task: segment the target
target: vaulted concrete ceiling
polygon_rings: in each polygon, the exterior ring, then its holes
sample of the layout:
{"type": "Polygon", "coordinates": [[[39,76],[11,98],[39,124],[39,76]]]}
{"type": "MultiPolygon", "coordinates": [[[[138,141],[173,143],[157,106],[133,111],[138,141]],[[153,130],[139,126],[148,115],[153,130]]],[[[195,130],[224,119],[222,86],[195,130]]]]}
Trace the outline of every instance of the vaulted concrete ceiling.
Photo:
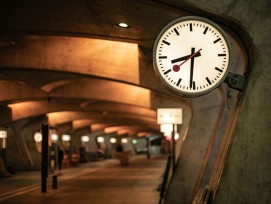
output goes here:
{"type": "MultiPolygon", "coordinates": [[[[12,118],[3,121],[7,123],[21,119],[47,114],[52,124],[57,125],[70,122],[80,127],[84,125],[104,124],[100,127],[108,127],[124,125],[122,128],[133,134],[147,130],[156,133],[159,129],[156,123],[156,109],[160,107],[174,107],[183,108],[188,121],[191,115],[188,101],[172,94],[165,90],[154,75],[152,64],[152,48],[157,35],[167,23],[178,17],[200,13],[196,8],[176,0],[164,1],[148,1],[118,0],[110,1],[106,0],[50,1],[37,2],[32,0],[15,2],[5,1],[0,2],[0,73],[1,103],[3,107],[8,105],[12,110],[12,118]],[[114,25],[120,22],[126,22],[130,25],[129,29],[118,28],[114,25]],[[128,130],[131,123],[140,127],[128,130]],[[85,120],[89,121],[80,125],[78,120],[85,120]],[[66,119],[62,118],[66,113],[66,119]]],[[[237,39],[238,49],[243,48],[238,43],[238,39],[227,26],[226,22],[214,15],[210,16],[224,27],[233,40],[237,39]]],[[[232,64],[238,68],[239,59],[232,64]]]]}

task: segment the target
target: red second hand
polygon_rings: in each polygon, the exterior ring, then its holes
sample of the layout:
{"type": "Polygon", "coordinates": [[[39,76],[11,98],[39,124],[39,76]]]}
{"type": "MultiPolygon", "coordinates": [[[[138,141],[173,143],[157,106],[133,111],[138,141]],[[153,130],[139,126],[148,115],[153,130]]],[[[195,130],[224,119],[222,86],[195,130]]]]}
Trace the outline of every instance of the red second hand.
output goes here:
{"type": "Polygon", "coordinates": [[[199,49],[198,51],[193,54],[183,62],[179,65],[174,65],[173,68],[174,71],[177,72],[179,71],[181,65],[182,65],[190,59],[192,58],[202,50],[203,49],[199,49]]]}
{"type": "Polygon", "coordinates": [[[182,63],[179,65],[178,64],[179,67],[185,63],[186,62],[193,57],[203,49],[199,49],[198,51],[193,54],[182,63]]]}

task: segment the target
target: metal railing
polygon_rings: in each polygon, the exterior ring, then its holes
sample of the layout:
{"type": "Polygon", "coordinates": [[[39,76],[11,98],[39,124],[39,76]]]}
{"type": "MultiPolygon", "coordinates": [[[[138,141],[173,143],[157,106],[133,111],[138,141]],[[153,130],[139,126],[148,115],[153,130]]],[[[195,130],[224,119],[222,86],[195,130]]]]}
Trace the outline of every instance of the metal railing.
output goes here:
{"type": "Polygon", "coordinates": [[[167,160],[167,162],[164,175],[162,184],[160,194],[159,204],[163,204],[162,203],[164,199],[165,194],[167,189],[168,182],[169,172],[170,174],[170,169],[172,161],[172,155],[169,154],[167,160]]]}

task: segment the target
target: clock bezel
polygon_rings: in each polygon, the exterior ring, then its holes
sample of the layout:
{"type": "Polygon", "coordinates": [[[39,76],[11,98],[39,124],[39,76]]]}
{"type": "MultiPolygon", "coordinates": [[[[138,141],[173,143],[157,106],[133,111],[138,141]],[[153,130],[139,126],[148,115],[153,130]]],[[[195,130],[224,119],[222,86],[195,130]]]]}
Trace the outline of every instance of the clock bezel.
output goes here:
{"type": "Polygon", "coordinates": [[[154,44],[153,53],[153,65],[155,72],[156,75],[161,82],[163,87],[164,87],[169,91],[172,93],[176,94],[183,97],[198,97],[207,94],[212,91],[214,90],[222,84],[225,80],[228,75],[230,66],[231,64],[231,54],[232,56],[230,41],[227,35],[223,29],[216,23],[206,18],[198,16],[184,16],[186,17],[181,17],[176,19],[169,23],[161,30],[156,39],[154,44]],[[161,74],[157,65],[158,64],[156,59],[157,47],[160,40],[164,33],[170,29],[174,25],[184,21],[188,21],[189,20],[194,20],[201,21],[208,24],[218,30],[224,39],[227,45],[229,53],[229,61],[225,71],[225,74],[217,81],[216,82],[214,86],[196,93],[192,92],[189,92],[190,89],[186,92],[180,90],[173,87],[167,81],[162,74],[161,74]]]}

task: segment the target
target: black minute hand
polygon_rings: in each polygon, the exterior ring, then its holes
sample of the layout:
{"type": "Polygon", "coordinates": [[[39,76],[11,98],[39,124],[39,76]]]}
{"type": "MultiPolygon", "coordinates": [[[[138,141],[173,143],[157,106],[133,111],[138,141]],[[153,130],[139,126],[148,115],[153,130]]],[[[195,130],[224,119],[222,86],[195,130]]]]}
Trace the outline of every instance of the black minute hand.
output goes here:
{"type": "MultiPolygon", "coordinates": [[[[185,56],[171,60],[171,62],[172,64],[178,62],[183,61],[189,58],[191,55],[186,55],[188,56],[185,56]]],[[[197,57],[201,56],[200,52],[199,52],[193,57],[197,57]]]]}
{"type": "MultiPolygon", "coordinates": [[[[194,87],[193,86],[193,78],[194,64],[194,57],[191,58],[190,74],[190,88],[194,87]]],[[[195,52],[195,48],[191,48],[191,54],[192,56],[195,52]]]]}

